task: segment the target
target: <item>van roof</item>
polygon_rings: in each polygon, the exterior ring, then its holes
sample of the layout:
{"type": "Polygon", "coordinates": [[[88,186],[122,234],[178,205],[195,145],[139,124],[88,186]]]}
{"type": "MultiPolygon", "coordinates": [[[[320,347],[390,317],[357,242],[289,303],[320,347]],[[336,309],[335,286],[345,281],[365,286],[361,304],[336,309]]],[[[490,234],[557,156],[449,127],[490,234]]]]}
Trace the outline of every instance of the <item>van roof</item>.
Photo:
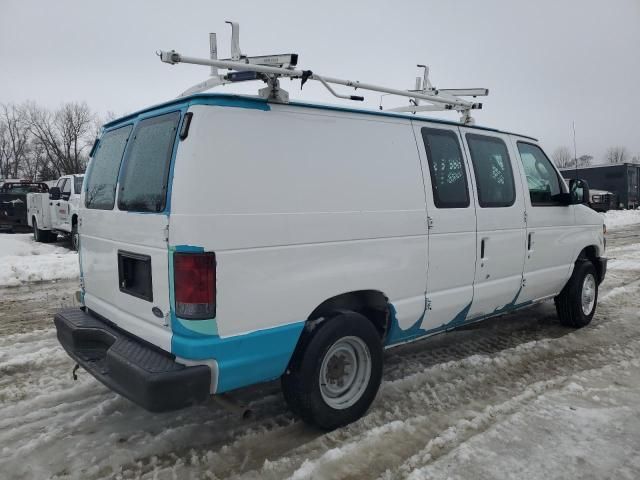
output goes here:
{"type": "MultiPolygon", "coordinates": [[[[264,110],[268,103],[266,99],[257,96],[213,93],[200,93],[181,97],[143,109],[106,123],[103,128],[109,129],[133,119],[142,114],[175,106],[188,104],[190,105],[207,104],[211,105],[240,106],[244,108],[254,108],[264,110]],[[223,103],[215,102],[222,99],[223,103]]],[[[481,130],[513,135],[530,139],[537,142],[538,138],[488,127],[473,125],[466,125],[459,122],[392,112],[353,108],[315,103],[291,101],[287,105],[326,110],[396,118],[400,118],[442,124],[460,126],[481,130]]]]}

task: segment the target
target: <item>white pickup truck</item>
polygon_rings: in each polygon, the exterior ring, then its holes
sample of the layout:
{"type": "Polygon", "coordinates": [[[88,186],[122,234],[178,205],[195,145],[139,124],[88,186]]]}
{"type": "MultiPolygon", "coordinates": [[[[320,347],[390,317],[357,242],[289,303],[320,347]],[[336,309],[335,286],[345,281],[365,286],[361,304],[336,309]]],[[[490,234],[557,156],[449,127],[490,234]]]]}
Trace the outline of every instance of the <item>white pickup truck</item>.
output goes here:
{"type": "Polygon", "coordinates": [[[70,237],[72,248],[77,251],[79,245],[78,226],[78,213],[84,175],[78,174],[62,176],[48,193],[32,193],[27,195],[27,205],[28,223],[33,229],[35,241],[48,243],[56,240],[58,234],[66,235],[70,237]]]}

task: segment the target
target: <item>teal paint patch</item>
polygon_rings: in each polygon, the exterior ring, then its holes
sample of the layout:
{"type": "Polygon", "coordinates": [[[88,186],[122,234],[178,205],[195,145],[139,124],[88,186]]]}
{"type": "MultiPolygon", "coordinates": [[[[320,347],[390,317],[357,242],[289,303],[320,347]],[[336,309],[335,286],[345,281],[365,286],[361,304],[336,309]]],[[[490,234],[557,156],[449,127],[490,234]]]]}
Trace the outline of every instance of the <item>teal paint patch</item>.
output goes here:
{"type": "Polygon", "coordinates": [[[389,310],[392,324],[391,329],[386,341],[386,345],[392,345],[410,341],[414,339],[445,331],[454,329],[464,324],[472,303],[470,302],[467,306],[462,309],[452,320],[438,327],[432,329],[426,330],[421,327],[427,312],[426,310],[422,315],[412,326],[405,330],[399,327],[396,315],[396,310],[393,304],[389,303],[389,310]]]}
{"type": "Polygon", "coordinates": [[[451,321],[441,327],[446,330],[454,329],[462,325],[466,322],[466,318],[471,307],[472,303],[471,301],[467,306],[462,309],[451,321]]]}
{"type": "Polygon", "coordinates": [[[294,351],[306,321],[300,321],[292,324],[271,328],[232,337],[222,338],[218,336],[212,337],[189,337],[178,335],[172,335],[172,353],[179,357],[194,360],[204,360],[215,359],[218,365],[218,384],[215,393],[220,393],[250,385],[275,379],[281,376],[284,372],[294,351]]]}
{"type": "Polygon", "coordinates": [[[396,309],[393,304],[389,303],[388,306],[391,323],[391,328],[386,340],[386,344],[390,345],[411,340],[427,334],[427,331],[421,328],[422,323],[426,313],[426,309],[416,322],[404,331],[399,325],[396,315],[396,309]]]}
{"type": "Polygon", "coordinates": [[[191,252],[205,252],[203,247],[188,245],[169,246],[169,269],[170,313],[172,333],[171,344],[171,352],[178,357],[191,360],[215,360],[218,365],[218,381],[216,392],[221,393],[238,388],[275,379],[283,374],[294,351],[305,323],[304,321],[233,337],[221,338],[218,332],[217,319],[197,320],[188,320],[177,317],[174,310],[175,300],[173,257],[174,253],[191,252]]]}

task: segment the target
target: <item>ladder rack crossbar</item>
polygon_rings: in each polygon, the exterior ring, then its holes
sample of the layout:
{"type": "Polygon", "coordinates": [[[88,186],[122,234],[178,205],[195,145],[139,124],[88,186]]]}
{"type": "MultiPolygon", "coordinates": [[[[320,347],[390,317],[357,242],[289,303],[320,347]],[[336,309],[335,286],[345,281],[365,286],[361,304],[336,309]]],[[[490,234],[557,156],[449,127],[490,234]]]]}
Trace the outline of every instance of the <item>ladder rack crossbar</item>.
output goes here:
{"type": "Polygon", "coordinates": [[[318,81],[329,93],[338,98],[356,101],[363,101],[364,97],[357,95],[347,95],[336,92],[331,85],[337,85],[380,93],[380,109],[382,110],[382,96],[391,95],[408,98],[409,105],[386,109],[393,112],[420,112],[454,110],[462,114],[461,123],[473,125],[474,121],[470,114],[472,109],[482,109],[482,104],[460,97],[475,97],[488,95],[488,89],[480,88],[436,89],[429,80],[429,67],[419,63],[417,67],[423,69],[423,76],[416,78],[415,88],[404,90],[363,82],[320,75],[308,70],[297,68],[298,54],[285,54],[254,56],[248,56],[242,53],[239,43],[239,23],[230,21],[226,21],[232,28],[230,58],[218,59],[217,38],[215,33],[209,33],[209,48],[210,58],[204,58],[185,56],[173,50],[156,52],[162,61],[173,65],[180,63],[206,66],[210,67],[210,77],[186,90],[180,96],[195,94],[215,87],[231,83],[260,80],[268,85],[259,90],[259,95],[272,102],[289,103],[289,93],[280,87],[279,78],[301,79],[301,89],[308,80],[318,81]],[[229,73],[223,74],[217,69],[229,70],[229,73]],[[421,101],[429,103],[421,105],[421,101]]]}
{"type": "Polygon", "coordinates": [[[384,93],[411,98],[416,98],[437,104],[450,105],[457,110],[465,110],[477,108],[475,103],[448,96],[444,97],[397,89],[356,81],[323,76],[313,73],[306,75],[306,71],[297,69],[291,69],[252,64],[242,62],[225,60],[216,60],[182,55],[174,51],[161,51],[160,56],[163,62],[173,64],[182,63],[216,67],[230,70],[243,71],[255,71],[261,73],[293,78],[301,78],[305,75],[309,79],[353,88],[384,93]]]}

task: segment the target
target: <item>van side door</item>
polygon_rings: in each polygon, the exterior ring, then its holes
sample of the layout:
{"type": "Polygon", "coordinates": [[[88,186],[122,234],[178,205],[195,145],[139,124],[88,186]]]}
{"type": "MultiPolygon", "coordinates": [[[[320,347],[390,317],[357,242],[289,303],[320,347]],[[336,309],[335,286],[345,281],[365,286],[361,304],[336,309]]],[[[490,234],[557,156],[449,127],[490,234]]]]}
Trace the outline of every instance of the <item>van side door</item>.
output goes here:
{"type": "Polygon", "coordinates": [[[525,190],[526,226],[526,253],[524,267],[524,276],[525,286],[519,298],[524,301],[533,300],[557,294],[566,282],[570,273],[575,247],[571,237],[575,234],[574,207],[559,202],[558,195],[567,191],[565,185],[555,167],[540,147],[529,140],[511,138],[518,153],[521,175],[520,180],[525,190]]]}
{"type": "Polygon", "coordinates": [[[508,136],[497,132],[485,132],[481,130],[469,128],[461,128],[473,171],[472,181],[476,195],[477,239],[476,245],[477,257],[475,275],[473,303],[467,316],[471,319],[501,313],[521,304],[522,277],[525,248],[524,207],[524,194],[515,162],[516,158],[511,148],[508,136]]]}
{"type": "Polygon", "coordinates": [[[428,233],[427,311],[422,325],[425,330],[430,331],[455,327],[465,319],[473,298],[473,286],[476,258],[476,216],[474,202],[470,187],[470,171],[464,155],[458,127],[439,124],[430,125],[414,122],[414,131],[421,159],[426,192],[428,233]]]}

